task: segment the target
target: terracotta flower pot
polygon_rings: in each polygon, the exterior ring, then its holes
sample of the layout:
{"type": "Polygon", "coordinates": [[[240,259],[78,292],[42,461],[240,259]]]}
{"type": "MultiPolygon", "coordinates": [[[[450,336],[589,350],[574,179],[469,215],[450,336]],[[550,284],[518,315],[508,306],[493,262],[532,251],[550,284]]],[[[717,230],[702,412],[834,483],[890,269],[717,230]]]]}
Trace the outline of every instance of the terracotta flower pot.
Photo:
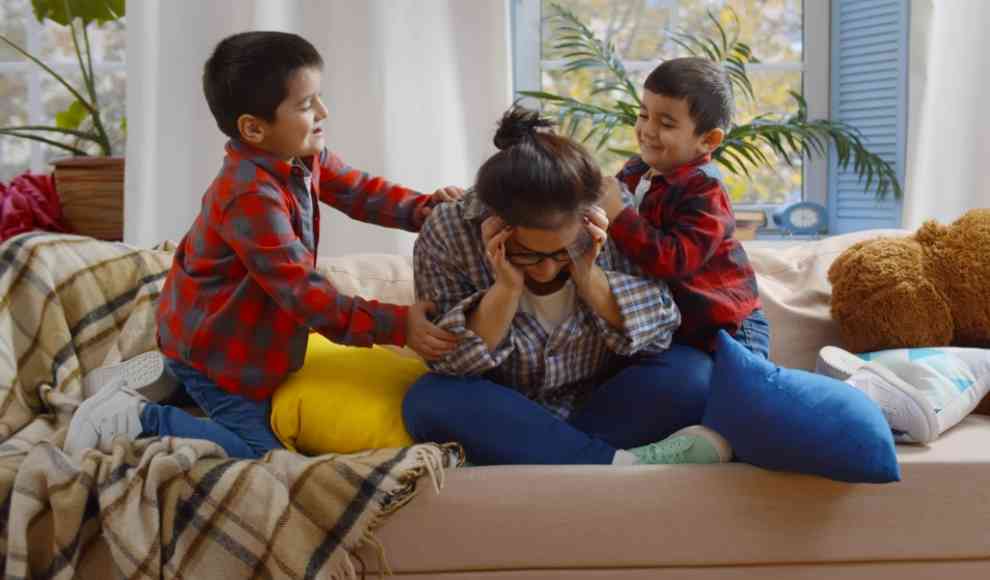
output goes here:
{"type": "Polygon", "coordinates": [[[104,240],[119,241],[123,239],[124,157],[78,157],[53,161],[55,183],[61,202],[65,223],[76,233],[104,240]]]}

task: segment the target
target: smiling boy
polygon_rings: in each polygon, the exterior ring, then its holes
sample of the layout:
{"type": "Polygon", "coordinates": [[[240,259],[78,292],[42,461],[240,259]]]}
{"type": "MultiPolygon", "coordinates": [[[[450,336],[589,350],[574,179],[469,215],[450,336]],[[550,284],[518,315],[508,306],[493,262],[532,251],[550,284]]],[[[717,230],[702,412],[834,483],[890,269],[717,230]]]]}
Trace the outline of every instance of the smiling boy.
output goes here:
{"type": "Polygon", "coordinates": [[[642,103],[635,131],[641,154],[629,160],[617,176],[619,183],[607,188],[602,204],[609,219],[609,235],[622,252],[649,275],[666,280],[682,313],[682,323],[674,338],[676,343],[711,352],[719,329],[724,329],[752,351],[767,358],[769,351],[769,325],[761,309],[755,273],[740,242],[733,238],[735,223],[731,203],[712,161],[712,154],[722,143],[731,124],[733,105],[732,87],[722,66],[705,59],[690,57],[667,60],[653,70],[644,83],[642,103]],[[625,207],[619,185],[634,193],[635,207],[625,207]]]}

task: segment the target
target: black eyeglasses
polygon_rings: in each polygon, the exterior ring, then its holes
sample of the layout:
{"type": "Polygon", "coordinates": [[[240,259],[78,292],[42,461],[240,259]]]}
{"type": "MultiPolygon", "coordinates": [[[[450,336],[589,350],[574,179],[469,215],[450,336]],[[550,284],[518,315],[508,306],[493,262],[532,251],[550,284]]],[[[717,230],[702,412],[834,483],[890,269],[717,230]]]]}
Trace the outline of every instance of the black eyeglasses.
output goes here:
{"type": "Polygon", "coordinates": [[[539,264],[545,259],[549,259],[562,264],[567,264],[570,260],[570,254],[566,248],[552,253],[544,253],[533,251],[506,253],[506,258],[511,264],[519,266],[530,266],[539,264]]]}
{"type": "Polygon", "coordinates": [[[549,253],[545,253],[529,250],[522,252],[506,252],[506,258],[511,264],[519,266],[532,266],[542,263],[544,259],[549,259],[561,264],[565,264],[571,261],[571,255],[583,255],[591,246],[593,241],[590,235],[585,229],[580,236],[570,246],[554,252],[549,253]]]}

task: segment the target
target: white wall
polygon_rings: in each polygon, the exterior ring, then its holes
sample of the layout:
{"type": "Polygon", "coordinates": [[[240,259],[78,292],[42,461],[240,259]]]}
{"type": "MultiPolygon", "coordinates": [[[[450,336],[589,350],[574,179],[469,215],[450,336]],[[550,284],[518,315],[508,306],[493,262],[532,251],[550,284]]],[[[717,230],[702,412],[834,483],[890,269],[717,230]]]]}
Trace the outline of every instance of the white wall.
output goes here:
{"type": "MultiPolygon", "coordinates": [[[[490,144],[495,121],[511,101],[511,82],[507,0],[418,0],[414,2],[387,0],[249,0],[174,1],[146,0],[128,5],[128,132],[125,240],[145,246],[182,236],[198,210],[202,194],[219,169],[225,138],[216,128],[203,97],[200,82],[202,66],[216,42],[228,34],[253,28],[296,31],[314,43],[325,59],[324,92],[331,113],[327,125],[329,146],[354,166],[424,191],[448,184],[469,185],[478,166],[495,150],[490,144]]],[[[366,252],[411,253],[413,235],[354,222],[324,205],[320,255],[366,252]]]]}

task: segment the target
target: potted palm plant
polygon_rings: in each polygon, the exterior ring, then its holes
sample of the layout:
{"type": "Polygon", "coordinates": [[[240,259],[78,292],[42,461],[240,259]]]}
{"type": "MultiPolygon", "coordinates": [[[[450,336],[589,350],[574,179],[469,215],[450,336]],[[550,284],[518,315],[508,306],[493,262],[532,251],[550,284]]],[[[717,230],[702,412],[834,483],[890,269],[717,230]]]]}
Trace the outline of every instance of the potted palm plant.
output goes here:
{"type": "MultiPolygon", "coordinates": [[[[810,120],[804,98],[798,93],[790,92],[798,110],[792,115],[761,115],[744,124],[734,125],[719,148],[713,154],[713,159],[731,173],[749,176],[752,170],[761,166],[771,166],[777,157],[793,167],[803,156],[826,156],[830,146],[834,146],[839,167],[845,169],[851,165],[869,190],[873,186],[877,198],[883,198],[889,193],[901,198],[902,190],[893,168],[880,157],[867,149],[858,130],[849,124],[826,119],[810,120]]],[[[555,21],[552,48],[563,56],[565,74],[581,71],[604,72],[597,79],[588,98],[582,99],[541,91],[519,91],[523,95],[537,99],[555,111],[562,125],[572,134],[578,134],[586,142],[593,141],[596,149],[607,147],[614,132],[621,127],[634,127],[641,104],[639,93],[612,44],[599,40],[591,29],[572,12],[557,4],[552,4],[554,12],[549,18],[555,21]]],[[[738,17],[731,11],[735,27],[727,27],[710,11],[708,17],[715,33],[709,37],[700,37],[682,32],[671,33],[672,41],[691,55],[707,58],[723,65],[731,81],[734,91],[750,99],[756,98],[745,65],[757,62],[749,46],[738,38],[738,17]]],[[[635,152],[608,147],[610,151],[623,156],[632,156],[635,152]]]]}
{"type": "Polygon", "coordinates": [[[70,93],[74,99],[67,109],[57,114],[53,125],[28,125],[0,127],[0,136],[33,140],[64,151],[72,156],[54,161],[54,176],[66,223],[78,233],[103,239],[122,240],[124,158],[114,156],[114,147],[106,127],[106,117],[98,98],[88,28],[93,23],[101,24],[123,18],[125,10],[125,0],[31,0],[34,13],[39,22],[47,20],[68,27],[82,79],[81,86],[75,86],[45,63],[6,36],[0,34],[0,40],[41,68],[70,93]]]}

